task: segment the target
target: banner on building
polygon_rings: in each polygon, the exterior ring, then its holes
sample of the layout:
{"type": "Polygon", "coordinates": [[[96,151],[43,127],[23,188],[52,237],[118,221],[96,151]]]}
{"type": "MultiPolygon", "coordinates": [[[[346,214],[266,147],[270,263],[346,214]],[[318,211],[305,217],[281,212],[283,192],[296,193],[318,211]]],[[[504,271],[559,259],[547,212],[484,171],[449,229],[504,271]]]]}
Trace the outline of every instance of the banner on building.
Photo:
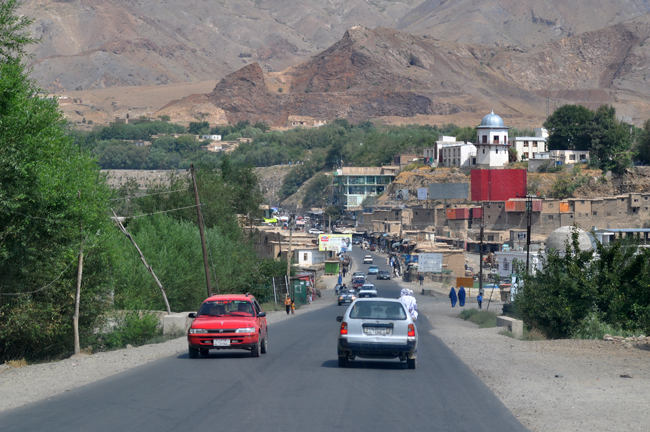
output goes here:
{"type": "Polygon", "coordinates": [[[428,198],[428,189],[426,188],[418,188],[417,190],[418,196],[418,200],[422,201],[423,200],[427,200],[428,198]]]}
{"type": "Polygon", "coordinates": [[[505,201],[515,198],[525,198],[527,193],[527,173],[526,169],[501,169],[495,170],[481,169],[471,170],[472,201],[505,201]]]}
{"type": "Polygon", "coordinates": [[[419,268],[418,268],[420,272],[428,272],[441,273],[442,269],[443,253],[420,253],[419,256],[419,268]]]}
{"type": "Polygon", "coordinates": [[[467,199],[469,195],[468,183],[437,183],[433,184],[429,184],[428,189],[429,195],[429,199],[467,199]]]}
{"type": "Polygon", "coordinates": [[[319,234],[319,251],[334,251],[338,253],[341,252],[348,252],[352,250],[352,234],[319,234]]]}
{"type": "Polygon", "coordinates": [[[409,189],[397,189],[395,193],[395,199],[398,200],[403,201],[407,201],[409,198],[409,189]]]}

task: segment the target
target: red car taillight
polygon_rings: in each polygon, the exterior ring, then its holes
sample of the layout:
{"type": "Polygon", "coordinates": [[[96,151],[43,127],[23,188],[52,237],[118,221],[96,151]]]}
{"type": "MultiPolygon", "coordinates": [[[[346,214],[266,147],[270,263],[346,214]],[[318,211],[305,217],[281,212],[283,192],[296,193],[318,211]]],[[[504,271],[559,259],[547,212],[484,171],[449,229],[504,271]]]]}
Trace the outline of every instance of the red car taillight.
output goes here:
{"type": "Polygon", "coordinates": [[[409,324],[408,327],[408,337],[415,337],[415,331],[414,326],[413,324],[409,324]]]}
{"type": "Polygon", "coordinates": [[[347,335],[348,333],[347,324],[346,322],[342,322],[340,332],[341,335],[347,335]]]}

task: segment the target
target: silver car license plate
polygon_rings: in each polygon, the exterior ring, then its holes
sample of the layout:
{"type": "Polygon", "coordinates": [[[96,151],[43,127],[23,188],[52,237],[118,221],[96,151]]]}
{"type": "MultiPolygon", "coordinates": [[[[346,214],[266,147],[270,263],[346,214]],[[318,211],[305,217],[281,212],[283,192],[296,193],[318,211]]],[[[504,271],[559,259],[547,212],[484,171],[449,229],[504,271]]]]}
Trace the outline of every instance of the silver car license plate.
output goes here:
{"type": "Polygon", "coordinates": [[[388,329],[385,327],[366,327],[365,326],[364,331],[367,335],[379,335],[384,336],[388,333],[388,329]]]}
{"type": "Polygon", "coordinates": [[[214,339],[213,342],[213,346],[230,346],[231,342],[230,339],[214,339]]]}

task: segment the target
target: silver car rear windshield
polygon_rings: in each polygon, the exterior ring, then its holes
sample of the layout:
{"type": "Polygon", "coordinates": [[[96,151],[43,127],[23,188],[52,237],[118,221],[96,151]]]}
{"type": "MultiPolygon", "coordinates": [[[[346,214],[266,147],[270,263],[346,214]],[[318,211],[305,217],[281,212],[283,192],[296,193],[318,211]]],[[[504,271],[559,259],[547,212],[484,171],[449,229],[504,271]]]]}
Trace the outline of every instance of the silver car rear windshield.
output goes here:
{"type": "Polygon", "coordinates": [[[374,319],[397,320],[406,320],[407,316],[405,311],[401,303],[381,301],[365,301],[361,302],[358,302],[352,306],[349,316],[352,319],[374,319]]]}

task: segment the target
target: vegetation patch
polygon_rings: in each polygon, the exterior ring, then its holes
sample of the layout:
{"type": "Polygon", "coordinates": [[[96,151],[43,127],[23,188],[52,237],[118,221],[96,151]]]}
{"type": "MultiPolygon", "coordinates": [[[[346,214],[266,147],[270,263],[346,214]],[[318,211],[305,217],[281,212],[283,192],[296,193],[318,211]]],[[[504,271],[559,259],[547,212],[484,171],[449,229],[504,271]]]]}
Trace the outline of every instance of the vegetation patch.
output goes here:
{"type": "Polygon", "coordinates": [[[480,311],[476,309],[465,309],[458,317],[465,320],[470,321],[476,324],[481,328],[489,328],[496,327],[497,316],[496,313],[488,311],[480,311]]]}

